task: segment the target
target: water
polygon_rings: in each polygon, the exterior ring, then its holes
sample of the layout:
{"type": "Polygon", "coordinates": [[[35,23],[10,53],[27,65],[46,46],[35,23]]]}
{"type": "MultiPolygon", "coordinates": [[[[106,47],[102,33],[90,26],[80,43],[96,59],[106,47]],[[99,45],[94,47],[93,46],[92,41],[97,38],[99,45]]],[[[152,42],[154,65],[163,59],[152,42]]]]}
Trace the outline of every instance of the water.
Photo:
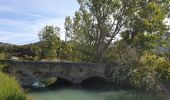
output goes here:
{"type": "Polygon", "coordinates": [[[35,100],[170,100],[170,97],[167,93],[166,95],[162,94],[151,95],[149,94],[135,91],[125,90],[114,90],[98,89],[92,90],[86,89],[79,87],[64,87],[66,88],[49,89],[48,88],[39,90],[34,90],[28,93],[29,96],[35,100]]]}

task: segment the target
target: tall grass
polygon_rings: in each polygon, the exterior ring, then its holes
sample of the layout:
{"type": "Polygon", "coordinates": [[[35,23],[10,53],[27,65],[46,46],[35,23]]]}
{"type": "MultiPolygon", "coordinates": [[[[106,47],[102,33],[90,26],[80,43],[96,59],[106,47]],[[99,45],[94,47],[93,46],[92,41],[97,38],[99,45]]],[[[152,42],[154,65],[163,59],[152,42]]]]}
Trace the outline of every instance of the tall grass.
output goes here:
{"type": "Polygon", "coordinates": [[[0,63],[0,72],[2,72],[5,68],[6,67],[9,65],[7,64],[0,63]]]}
{"type": "Polygon", "coordinates": [[[9,76],[4,74],[0,72],[0,100],[26,100],[26,95],[25,95],[15,79],[10,77],[9,76]]]}

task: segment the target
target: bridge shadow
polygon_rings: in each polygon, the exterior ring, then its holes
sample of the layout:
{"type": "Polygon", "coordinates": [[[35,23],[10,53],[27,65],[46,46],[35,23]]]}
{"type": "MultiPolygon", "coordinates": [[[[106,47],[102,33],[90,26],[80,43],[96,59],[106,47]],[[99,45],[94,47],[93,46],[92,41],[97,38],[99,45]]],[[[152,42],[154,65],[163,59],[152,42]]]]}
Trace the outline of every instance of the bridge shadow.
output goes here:
{"type": "Polygon", "coordinates": [[[68,88],[71,87],[76,87],[80,88],[80,87],[88,90],[105,89],[109,87],[111,87],[112,84],[105,79],[101,77],[95,76],[87,78],[84,80],[79,84],[74,84],[70,81],[66,79],[58,77],[56,82],[53,82],[55,83],[49,85],[48,87],[47,85],[47,88],[56,90],[57,89],[67,88],[68,86],[68,88]]]}
{"type": "Polygon", "coordinates": [[[112,86],[112,84],[105,79],[101,77],[95,76],[91,77],[90,77],[82,81],[81,86],[86,89],[90,90],[94,90],[107,89],[107,88],[112,86]]]}
{"type": "Polygon", "coordinates": [[[51,89],[56,88],[54,89],[58,88],[69,87],[73,85],[72,82],[63,78],[57,77],[57,81],[54,83],[48,86],[48,88],[53,88],[51,89]]]}
{"type": "Polygon", "coordinates": [[[68,90],[68,88],[77,90],[77,89],[79,90],[84,89],[88,91],[97,91],[95,90],[102,91],[107,91],[113,88],[110,87],[114,87],[111,85],[113,84],[109,82],[105,79],[101,77],[97,76],[92,76],[94,77],[90,77],[85,79],[79,84],[74,84],[70,81],[66,79],[62,78],[60,78],[58,77],[56,82],[55,82],[44,88],[34,88],[30,90],[34,92],[35,91],[41,92],[48,91],[53,91],[65,89],[67,88],[68,90]]]}

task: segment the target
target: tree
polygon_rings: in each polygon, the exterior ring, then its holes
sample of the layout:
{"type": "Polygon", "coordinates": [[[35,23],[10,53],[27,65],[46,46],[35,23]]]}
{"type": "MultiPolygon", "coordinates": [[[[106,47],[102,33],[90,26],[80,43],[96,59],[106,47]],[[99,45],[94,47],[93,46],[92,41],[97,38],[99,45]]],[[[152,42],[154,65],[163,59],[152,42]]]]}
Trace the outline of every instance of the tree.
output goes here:
{"type": "Polygon", "coordinates": [[[127,30],[123,33],[121,34],[124,41],[125,40],[130,45],[136,47],[140,49],[146,50],[152,49],[160,44],[160,41],[163,35],[166,34],[169,29],[168,29],[167,25],[165,25],[164,21],[167,16],[168,18],[169,7],[168,9],[169,3],[170,1],[168,0],[144,0],[142,1],[138,0],[137,4],[142,6],[137,7],[138,11],[139,12],[132,14],[132,19],[130,19],[130,22],[126,25],[128,25],[127,30]],[[139,10],[140,9],[142,10],[139,10]]]}
{"type": "Polygon", "coordinates": [[[48,58],[52,59],[56,57],[56,51],[59,47],[60,43],[59,32],[60,34],[60,28],[52,26],[48,26],[48,25],[46,26],[40,31],[38,35],[40,40],[42,44],[41,43],[43,54],[43,58],[48,58]]]}
{"type": "Polygon", "coordinates": [[[106,52],[112,42],[113,42],[117,35],[122,34],[124,34],[124,39],[126,36],[126,40],[133,40],[134,37],[138,34],[160,34],[164,33],[166,29],[166,25],[164,25],[163,21],[166,16],[168,12],[168,10],[169,0],[77,0],[80,5],[80,10],[76,12],[74,17],[73,19],[73,23],[71,24],[70,29],[71,30],[69,34],[71,34],[72,38],[80,44],[80,52],[89,58],[91,58],[96,62],[102,62],[105,57],[106,52]]]}
{"type": "Polygon", "coordinates": [[[65,19],[65,43],[67,40],[67,38],[73,37],[71,36],[72,32],[72,29],[73,25],[72,24],[72,20],[70,16],[67,16],[65,19]]]}

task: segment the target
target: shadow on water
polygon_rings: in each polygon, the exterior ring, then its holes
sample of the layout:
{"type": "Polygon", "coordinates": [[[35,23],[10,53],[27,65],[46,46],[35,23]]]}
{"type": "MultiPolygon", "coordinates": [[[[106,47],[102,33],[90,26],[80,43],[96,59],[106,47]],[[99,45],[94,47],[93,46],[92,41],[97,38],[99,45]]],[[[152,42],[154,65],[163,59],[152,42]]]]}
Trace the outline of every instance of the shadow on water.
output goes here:
{"type": "Polygon", "coordinates": [[[107,90],[113,87],[113,85],[109,82],[103,78],[99,77],[91,77],[85,80],[80,84],[82,88],[89,90],[107,90]]]}
{"type": "Polygon", "coordinates": [[[73,85],[72,82],[62,78],[57,78],[57,81],[53,84],[52,84],[47,87],[51,89],[56,88],[69,87],[73,85]]]}
{"type": "Polygon", "coordinates": [[[56,100],[57,97],[58,99],[59,100],[170,100],[170,98],[169,94],[150,94],[142,92],[130,90],[127,90],[113,89],[113,85],[105,80],[101,78],[97,77],[92,77],[83,81],[81,84],[77,85],[72,84],[70,81],[60,78],[57,79],[57,82],[45,88],[33,89],[32,90],[30,93],[35,97],[41,98],[35,100],[56,100]],[[42,97],[44,98],[48,98],[46,99],[42,99],[42,97]],[[77,99],[78,98],[80,99],[77,99]]]}
{"type": "Polygon", "coordinates": [[[111,89],[113,89],[113,87],[111,83],[102,78],[98,77],[92,77],[90,78],[89,78],[81,82],[83,83],[79,84],[72,84],[72,82],[64,79],[62,78],[57,78],[57,81],[54,83],[44,88],[31,88],[30,91],[33,92],[31,91],[35,92],[33,91],[40,92],[49,91],[53,91],[54,89],[54,91],[66,88],[77,89],[75,90],[81,89],[92,91],[97,91],[95,90],[100,91],[100,90],[103,91],[107,91],[111,89]]]}
{"type": "Polygon", "coordinates": [[[62,78],[57,78],[57,81],[50,85],[42,88],[32,88],[34,87],[30,88],[29,87],[29,92],[43,92],[54,91],[59,90],[65,88],[72,87],[73,85],[71,82],[62,78]]]}

